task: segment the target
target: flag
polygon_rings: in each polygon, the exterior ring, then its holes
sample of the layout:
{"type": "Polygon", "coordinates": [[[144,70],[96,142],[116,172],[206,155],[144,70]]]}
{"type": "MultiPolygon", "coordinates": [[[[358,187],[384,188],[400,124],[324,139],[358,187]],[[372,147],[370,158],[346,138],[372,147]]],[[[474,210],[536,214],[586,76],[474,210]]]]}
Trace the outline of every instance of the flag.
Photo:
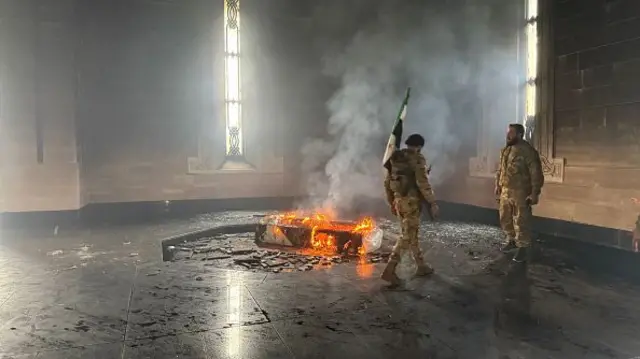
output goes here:
{"type": "Polygon", "coordinates": [[[396,119],[387,144],[385,152],[383,158],[383,165],[389,172],[391,169],[390,158],[394,152],[400,148],[402,136],[403,128],[403,122],[406,117],[408,101],[410,96],[410,88],[407,88],[406,94],[403,101],[399,111],[397,119],[396,119]]]}

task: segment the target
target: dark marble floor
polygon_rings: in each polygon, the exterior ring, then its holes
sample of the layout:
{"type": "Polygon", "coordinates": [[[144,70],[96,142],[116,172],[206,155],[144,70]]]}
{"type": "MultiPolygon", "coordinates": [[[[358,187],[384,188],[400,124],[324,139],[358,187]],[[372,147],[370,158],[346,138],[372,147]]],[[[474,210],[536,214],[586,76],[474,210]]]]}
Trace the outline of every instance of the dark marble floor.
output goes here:
{"type": "MultiPolygon", "coordinates": [[[[445,223],[425,224],[423,246],[437,273],[432,278],[408,280],[403,290],[386,290],[377,278],[383,265],[350,263],[305,272],[271,273],[230,270],[193,261],[161,262],[160,239],[179,232],[213,225],[255,221],[254,213],[226,213],[163,224],[77,230],[53,229],[36,233],[3,232],[0,241],[0,358],[90,359],[95,358],[385,358],[552,358],[633,358],[640,355],[640,287],[623,280],[586,271],[570,263],[563,253],[545,249],[537,262],[526,267],[503,259],[495,248],[500,234],[495,228],[466,224],[445,223]]],[[[400,269],[400,276],[409,278],[413,267],[408,257],[400,269]]],[[[390,233],[397,229],[392,223],[384,223],[390,233]]]]}

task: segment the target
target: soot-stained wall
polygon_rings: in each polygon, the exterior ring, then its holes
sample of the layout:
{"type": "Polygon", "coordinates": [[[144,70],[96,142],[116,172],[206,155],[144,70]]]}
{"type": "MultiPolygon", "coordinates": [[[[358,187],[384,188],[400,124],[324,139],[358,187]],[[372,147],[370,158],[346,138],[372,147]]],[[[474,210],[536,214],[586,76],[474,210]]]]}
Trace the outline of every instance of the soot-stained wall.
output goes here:
{"type": "Polygon", "coordinates": [[[84,201],[80,190],[81,186],[78,144],[76,140],[76,73],[74,5],[72,1],[41,2],[23,1],[1,1],[0,6],[0,159],[2,177],[0,195],[3,211],[16,211],[77,209],[84,201]]]}
{"type": "MultiPolygon", "coordinates": [[[[288,68],[296,68],[295,57],[280,45],[278,31],[285,31],[278,18],[269,15],[275,11],[259,0],[242,2],[243,56],[242,71],[246,154],[255,169],[243,172],[218,171],[224,151],[223,115],[224,66],[223,57],[223,1],[98,0],[8,1],[1,2],[0,18],[2,101],[2,211],[11,212],[77,209],[89,203],[244,197],[280,197],[296,191],[291,170],[295,165],[295,141],[287,141],[283,134],[284,125],[300,114],[300,109],[286,108],[303,78],[286,76],[288,68]],[[189,161],[206,164],[195,169],[189,167],[189,161]]],[[[300,126],[289,126],[289,130],[301,132],[300,126]]]]}
{"type": "MultiPolygon", "coordinates": [[[[640,72],[640,53],[638,49],[640,33],[640,2],[629,0],[605,1],[557,1],[553,2],[555,80],[553,89],[554,97],[554,129],[555,157],[566,158],[566,176],[562,185],[550,186],[545,195],[559,205],[555,215],[574,221],[622,229],[632,229],[640,207],[632,200],[640,196],[640,86],[635,78],[640,72]]],[[[626,243],[613,243],[609,244],[625,246],[626,243]]]]}

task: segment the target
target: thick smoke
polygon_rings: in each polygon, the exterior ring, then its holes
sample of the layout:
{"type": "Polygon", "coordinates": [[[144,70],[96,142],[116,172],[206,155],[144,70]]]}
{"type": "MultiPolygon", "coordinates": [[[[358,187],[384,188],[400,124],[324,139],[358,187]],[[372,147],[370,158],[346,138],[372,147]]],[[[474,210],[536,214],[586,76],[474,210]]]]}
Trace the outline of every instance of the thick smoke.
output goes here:
{"type": "Polygon", "coordinates": [[[505,13],[513,6],[501,6],[510,2],[496,1],[490,5],[477,6],[468,1],[435,1],[429,6],[426,1],[371,1],[349,1],[349,9],[331,0],[318,6],[314,20],[317,35],[331,30],[327,36],[318,35],[317,47],[323,54],[324,74],[337,82],[337,90],[327,103],[329,119],[326,138],[309,141],[303,148],[303,169],[308,177],[308,195],[321,201],[313,204],[349,211],[361,198],[382,198],[383,170],[381,164],[382,153],[406,89],[409,85],[412,89],[404,134],[419,133],[426,137],[425,155],[433,168],[430,179],[436,187],[456,172],[456,157],[463,142],[475,141],[478,120],[483,115],[478,101],[488,96],[495,99],[485,106],[485,116],[502,117],[498,122],[505,123],[515,120],[503,102],[516,91],[516,31],[500,19],[517,17],[517,12],[505,13]],[[340,36],[347,41],[331,40],[340,36]]]}

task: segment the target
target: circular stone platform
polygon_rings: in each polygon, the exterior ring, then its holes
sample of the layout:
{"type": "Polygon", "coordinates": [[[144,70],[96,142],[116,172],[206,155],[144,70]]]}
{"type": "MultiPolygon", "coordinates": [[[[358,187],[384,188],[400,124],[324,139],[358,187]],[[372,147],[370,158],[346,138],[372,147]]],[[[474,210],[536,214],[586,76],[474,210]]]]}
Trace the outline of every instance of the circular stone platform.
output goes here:
{"type": "MultiPolygon", "coordinates": [[[[364,256],[347,256],[325,255],[311,251],[284,247],[268,247],[258,246],[255,242],[255,229],[260,217],[255,217],[253,223],[226,224],[211,228],[187,233],[165,239],[162,243],[163,249],[163,259],[166,261],[188,263],[210,267],[257,272],[279,273],[327,269],[337,265],[348,263],[359,265],[386,262],[390,252],[399,235],[399,225],[397,221],[383,218],[376,220],[378,227],[384,230],[385,235],[382,245],[378,251],[364,256]]],[[[421,242],[424,252],[439,251],[444,247],[455,248],[455,252],[466,255],[458,257],[461,264],[469,259],[482,263],[489,254],[487,250],[499,243],[500,232],[494,227],[465,223],[439,222],[425,222],[421,227],[421,242]]],[[[413,265],[412,261],[404,261],[403,266],[413,265]]]]}

